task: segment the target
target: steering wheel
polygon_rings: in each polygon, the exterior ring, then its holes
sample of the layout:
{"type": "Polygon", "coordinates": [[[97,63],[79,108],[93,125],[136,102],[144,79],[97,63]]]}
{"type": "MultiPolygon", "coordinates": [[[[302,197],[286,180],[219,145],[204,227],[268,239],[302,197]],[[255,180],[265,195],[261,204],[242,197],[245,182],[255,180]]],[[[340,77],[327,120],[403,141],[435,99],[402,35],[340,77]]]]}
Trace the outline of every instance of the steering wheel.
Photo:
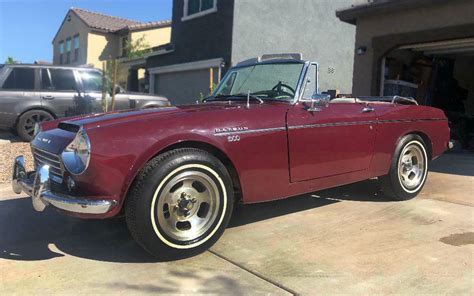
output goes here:
{"type": "Polygon", "coordinates": [[[272,88],[272,92],[273,91],[279,94],[284,94],[290,96],[294,96],[296,92],[295,91],[292,87],[286,84],[280,82],[272,88]],[[292,93],[282,90],[283,87],[291,91],[292,93]]]}

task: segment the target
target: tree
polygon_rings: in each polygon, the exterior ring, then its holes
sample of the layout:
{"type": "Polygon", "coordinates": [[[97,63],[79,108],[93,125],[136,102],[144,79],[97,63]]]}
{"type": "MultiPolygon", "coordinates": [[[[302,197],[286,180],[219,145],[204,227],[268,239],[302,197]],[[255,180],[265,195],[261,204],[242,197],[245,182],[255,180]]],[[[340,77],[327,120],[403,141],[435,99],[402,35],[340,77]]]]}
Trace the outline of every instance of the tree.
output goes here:
{"type": "Polygon", "coordinates": [[[13,58],[14,57],[8,56],[6,62],[5,60],[5,64],[14,64],[15,62],[13,58]]]}
{"type": "Polygon", "coordinates": [[[126,52],[129,59],[139,58],[143,57],[146,53],[150,51],[150,46],[145,39],[145,35],[143,35],[143,36],[135,40],[131,41],[127,41],[125,47],[126,52]]]}

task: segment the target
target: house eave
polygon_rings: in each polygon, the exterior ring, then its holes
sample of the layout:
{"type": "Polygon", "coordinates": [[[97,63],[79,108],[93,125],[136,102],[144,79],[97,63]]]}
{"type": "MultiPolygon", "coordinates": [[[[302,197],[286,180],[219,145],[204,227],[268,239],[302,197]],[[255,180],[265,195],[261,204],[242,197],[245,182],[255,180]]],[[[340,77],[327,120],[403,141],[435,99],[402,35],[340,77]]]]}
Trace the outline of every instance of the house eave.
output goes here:
{"type": "MultiPolygon", "coordinates": [[[[388,13],[403,10],[416,8],[422,6],[427,6],[434,5],[447,2],[444,0],[380,0],[376,2],[371,2],[336,11],[336,16],[342,21],[351,24],[355,25],[357,23],[357,19],[361,17],[371,16],[371,15],[388,13]]],[[[463,1],[461,0],[450,0],[453,1],[463,1]]]]}

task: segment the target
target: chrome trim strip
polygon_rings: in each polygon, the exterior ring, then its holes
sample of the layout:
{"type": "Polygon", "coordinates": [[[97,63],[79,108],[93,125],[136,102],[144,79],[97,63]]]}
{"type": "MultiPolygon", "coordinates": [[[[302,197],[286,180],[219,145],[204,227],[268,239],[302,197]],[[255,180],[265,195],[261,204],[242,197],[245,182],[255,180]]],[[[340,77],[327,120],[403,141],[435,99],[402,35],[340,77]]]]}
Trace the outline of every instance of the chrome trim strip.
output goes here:
{"type": "Polygon", "coordinates": [[[298,125],[294,126],[290,126],[287,128],[292,129],[298,129],[309,128],[326,127],[341,126],[360,125],[373,124],[376,122],[374,121],[359,121],[357,122],[340,122],[332,123],[314,124],[298,125]]]}
{"type": "MultiPolygon", "coordinates": [[[[363,121],[341,122],[328,123],[316,124],[310,124],[290,126],[287,128],[292,130],[295,129],[311,128],[328,127],[341,126],[364,125],[374,124],[395,123],[407,123],[412,122],[435,121],[442,121],[447,120],[442,118],[435,118],[433,119],[419,119],[407,120],[379,120],[363,121]]],[[[286,127],[275,127],[273,128],[251,129],[238,131],[220,132],[214,133],[214,136],[225,136],[241,134],[261,133],[268,132],[281,131],[286,130],[286,127]]]]}
{"type": "Polygon", "coordinates": [[[255,133],[270,132],[281,131],[286,130],[286,127],[275,127],[273,128],[267,128],[248,130],[234,131],[226,132],[214,133],[214,136],[226,136],[240,134],[250,134],[255,133]]]}
{"type": "Polygon", "coordinates": [[[374,124],[397,123],[408,123],[413,122],[436,121],[442,121],[446,119],[438,118],[434,118],[436,119],[419,119],[408,120],[410,119],[402,120],[379,120],[365,121],[343,122],[328,123],[316,124],[309,124],[303,125],[289,126],[288,129],[297,129],[308,128],[327,127],[340,126],[363,125],[374,124]]]}

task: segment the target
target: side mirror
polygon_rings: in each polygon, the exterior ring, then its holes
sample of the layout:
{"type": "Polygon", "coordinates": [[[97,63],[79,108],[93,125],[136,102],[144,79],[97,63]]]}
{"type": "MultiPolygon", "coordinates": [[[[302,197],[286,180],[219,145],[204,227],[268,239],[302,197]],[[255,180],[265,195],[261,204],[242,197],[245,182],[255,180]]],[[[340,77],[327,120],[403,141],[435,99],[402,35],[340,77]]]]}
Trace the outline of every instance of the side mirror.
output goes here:
{"type": "Polygon", "coordinates": [[[310,106],[308,106],[307,111],[310,112],[317,112],[323,110],[319,107],[325,107],[329,104],[330,100],[330,95],[326,94],[316,94],[318,93],[311,95],[311,98],[302,98],[302,101],[305,102],[310,103],[310,106]]]}

